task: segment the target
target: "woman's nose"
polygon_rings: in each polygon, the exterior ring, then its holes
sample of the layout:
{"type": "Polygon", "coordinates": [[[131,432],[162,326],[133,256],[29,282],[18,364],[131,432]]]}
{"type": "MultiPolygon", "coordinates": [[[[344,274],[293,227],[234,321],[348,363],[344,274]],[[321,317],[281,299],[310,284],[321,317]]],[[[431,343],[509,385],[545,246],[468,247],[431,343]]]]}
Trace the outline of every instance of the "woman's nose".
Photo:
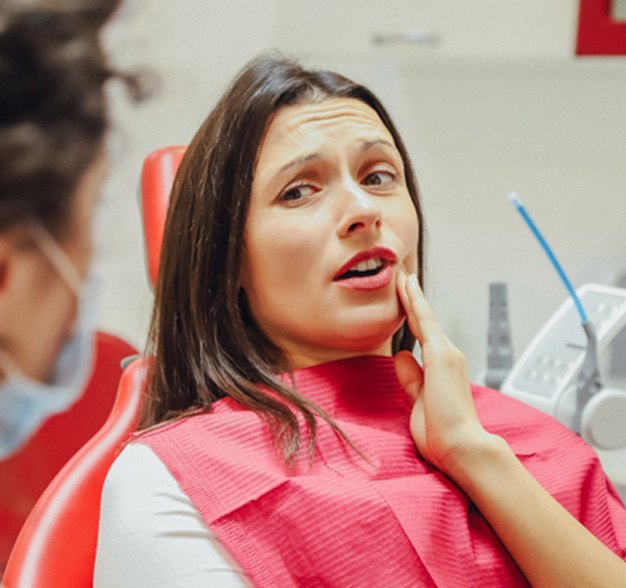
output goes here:
{"type": "Polygon", "coordinates": [[[343,196],[344,208],[338,228],[338,233],[340,237],[346,237],[356,232],[378,230],[382,222],[382,211],[376,198],[365,190],[359,185],[355,183],[350,183],[347,185],[343,186],[343,196]]]}

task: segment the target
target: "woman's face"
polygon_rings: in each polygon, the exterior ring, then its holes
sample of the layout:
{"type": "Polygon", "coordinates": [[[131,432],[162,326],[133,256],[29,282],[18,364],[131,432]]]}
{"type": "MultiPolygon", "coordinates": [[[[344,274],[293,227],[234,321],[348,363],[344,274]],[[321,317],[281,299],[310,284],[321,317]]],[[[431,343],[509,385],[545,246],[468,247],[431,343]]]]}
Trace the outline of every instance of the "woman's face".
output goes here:
{"type": "MultiPolygon", "coordinates": [[[[62,345],[73,330],[77,308],[77,296],[55,266],[39,241],[35,239],[33,244],[28,247],[15,246],[2,257],[5,279],[0,288],[0,316],[2,323],[0,334],[0,344],[2,351],[25,375],[38,380],[45,380],[50,374],[62,345]]],[[[72,202],[68,225],[58,242],[67,260],[74,268],[81,279],[85,280],[91,260],[91,230],[94,211],[106,169],[105,156],[100,156],[85,172],[79,183],[72,202]]],[[[28,228],[18,229],[25,234],[19,239],[32,241],[28,228]]],[[[8,237],[1,240],[6,244],[8,237]]]]}
{"type": "Polygon", "coordinates": [[[410,272],[417,271],[418,224],[416,212],[405,181],[403,161],[391,135],[374,110],[356,99],[333,98],[320,102],[285,107],[277,113],[270,124],[260,149],[252,187],[240,281],[246,293],[253,316],[262,330],[283,351],[293,369],[359,354],[391,354],[391,337],[402,324],[404,318],[396,293],[396,280],[401,267],[410,272]]]}

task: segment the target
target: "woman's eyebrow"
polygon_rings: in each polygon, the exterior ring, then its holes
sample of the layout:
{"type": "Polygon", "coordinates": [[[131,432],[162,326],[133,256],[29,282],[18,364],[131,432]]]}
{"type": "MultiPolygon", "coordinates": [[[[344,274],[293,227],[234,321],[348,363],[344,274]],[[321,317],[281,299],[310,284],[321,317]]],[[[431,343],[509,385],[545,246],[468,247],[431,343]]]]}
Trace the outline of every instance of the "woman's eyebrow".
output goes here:
{"type": "MultiPolygon", "coordinates": [[[[321,159],[323,154],[319,152],[315,152],[302,156],[298,157],[281,166],[277,173],[275,175],[281,174],[292,167],[299,165],[308,161],[321,159]]],[[[366,151],[380,145],[384,146],[393,150],[397,151],[396,147],[389,141],[385,139],[375,139],[377,140],[366,141],[361,144],[360,149],[362,151],[366,151]]]]}
{"type": "Polygon", "coordinates": [[[284,165],[278,170],[278,174],[280,174],[292,167],[303,163],[308,161],[322,158],[322,153],[317,152],[296,158],[292,160],[284,165]]]}
{"type": "Polygon", "coordinates": [[[379,145],[382,145],[392,149],[392,150],[397,151],[396,147],[389,141],[385,139],[379,139],[375,140],[367,141],[361,144],[360,151],[366,151],[370,149],[379,145]]]}

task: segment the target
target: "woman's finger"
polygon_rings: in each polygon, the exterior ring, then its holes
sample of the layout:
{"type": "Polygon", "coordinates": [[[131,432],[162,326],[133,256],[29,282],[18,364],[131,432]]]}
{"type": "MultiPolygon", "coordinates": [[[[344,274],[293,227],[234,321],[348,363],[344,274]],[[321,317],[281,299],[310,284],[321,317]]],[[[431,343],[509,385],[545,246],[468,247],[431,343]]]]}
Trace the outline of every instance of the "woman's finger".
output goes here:
{"type": "Polygon", "coordinates": [[[398,275],[397,286],[397,292],[409,325],[410,330],[419,342],[422,343],[422,337],[416,315],[411,302],[407,288],[407,275],[403,268],[401,268],[398,275]]]}
{"type": "Polygon", "coordinates": [[[413,317],[417,327],[416,332],[414,334],[422,344],[427,344],[434,349],[442,348],[451,345],[445,334],[439,325],[419,285],[415,274],[410,274],[406,280],[406,291],[409,302],[410,313],[413,317]]]}
{"type": "Polygon", "coordinates": [[[407,393],[413,403],[417,400],[420,391],[423,385],[423,371],[413,355],[408,351],[401,351],[394,357],[395,363],[396,374],[400,383],[407,393]]]}

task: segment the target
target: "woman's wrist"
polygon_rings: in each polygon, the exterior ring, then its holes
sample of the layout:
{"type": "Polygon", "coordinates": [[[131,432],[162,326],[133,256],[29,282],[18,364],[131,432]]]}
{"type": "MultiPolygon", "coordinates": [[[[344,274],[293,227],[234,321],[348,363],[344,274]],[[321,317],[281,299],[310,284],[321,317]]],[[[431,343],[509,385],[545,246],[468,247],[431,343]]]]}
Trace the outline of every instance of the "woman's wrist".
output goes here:
{"type": "Polygon", "coordinates": [[[481,429],[479,433],[471,436],[468,440],[459,445],[455,450],[451,451],[442,467],[443,471],[471,496],[477,487],[482,487],[487,483],[493,482],[506,469],[515,464],[517,458],[505,440],[501,437],[481,429]]]}

